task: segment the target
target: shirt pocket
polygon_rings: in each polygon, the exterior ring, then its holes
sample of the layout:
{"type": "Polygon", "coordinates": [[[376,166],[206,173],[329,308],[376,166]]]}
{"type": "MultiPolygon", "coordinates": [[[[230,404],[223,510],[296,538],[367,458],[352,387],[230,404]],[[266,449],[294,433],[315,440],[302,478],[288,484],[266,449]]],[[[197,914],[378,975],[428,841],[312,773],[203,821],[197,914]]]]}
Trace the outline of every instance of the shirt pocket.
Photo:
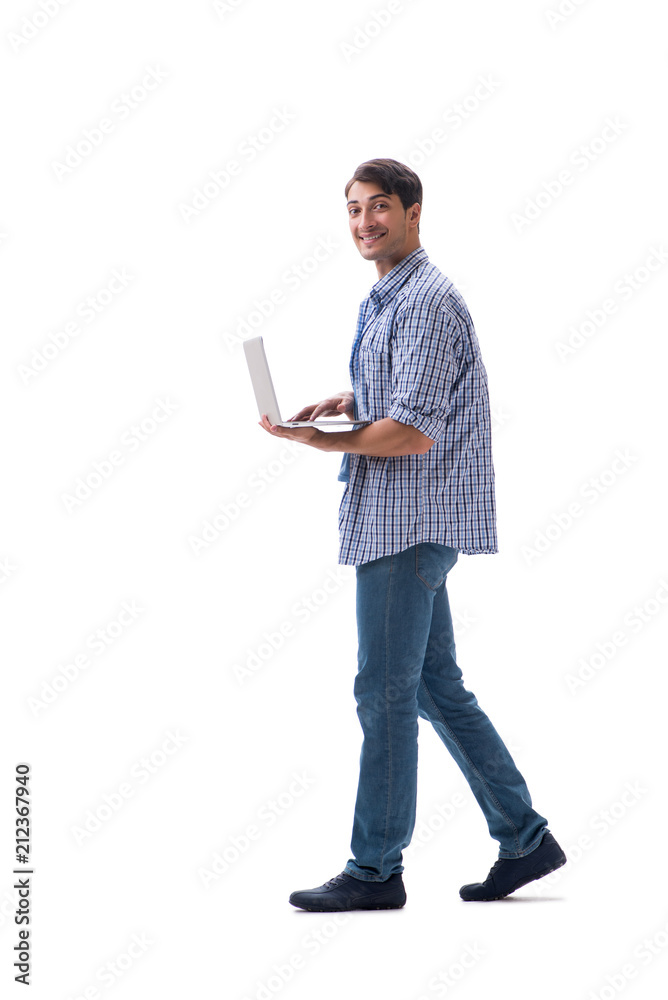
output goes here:
{"type": "Polygon", "coordinates": [[[372,350],[366,347],[360,347],[359,356],[359,367],[362,385],[360,395],[365,404],[366,413],[364,418],[375,421],[388,416],[391,400],[391,360],[389,352],[372,350]]]}

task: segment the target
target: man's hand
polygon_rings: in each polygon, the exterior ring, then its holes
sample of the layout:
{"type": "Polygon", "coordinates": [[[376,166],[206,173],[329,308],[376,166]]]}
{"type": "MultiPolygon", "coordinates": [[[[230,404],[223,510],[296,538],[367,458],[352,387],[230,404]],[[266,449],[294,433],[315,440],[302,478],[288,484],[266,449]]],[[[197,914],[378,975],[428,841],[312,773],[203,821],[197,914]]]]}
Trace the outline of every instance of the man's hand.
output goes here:
{"type": "Polygon", "coordinates": [[[289,421],[304,420],[309,419],[314,420],[320,417],[336,417],[345,414],[350,420],[354,420],[354,395],[352,391],[344,391],[316,404],[310,404],[304,407],[294,415],[288,419],[289,421]]]}
{"type": "Polygon", "coordinates": [[[265,413],[258,424],[273,436],[298,441],[302,443],[317,447],[318,439],[325,436],[317,428],[305,427],[290,428],[272,425],[265,413]]]}

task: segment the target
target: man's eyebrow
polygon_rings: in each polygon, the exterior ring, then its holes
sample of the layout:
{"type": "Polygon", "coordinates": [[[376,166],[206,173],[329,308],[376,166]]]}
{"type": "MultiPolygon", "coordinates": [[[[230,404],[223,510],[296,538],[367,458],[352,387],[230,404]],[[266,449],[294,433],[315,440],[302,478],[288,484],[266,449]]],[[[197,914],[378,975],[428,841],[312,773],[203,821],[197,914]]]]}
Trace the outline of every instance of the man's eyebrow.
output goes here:
{"type": "MultiPolygon", "coordinates": [[[[365,200],[369,201],[373,201],[379,198],[390,198],[391,196],[390,194],[385,192],[375,194],[371,195],[365,200]]],[[[347,205],[356,204],[360,203],[356,200],[351,200],[347,202],[347,205]]]]}

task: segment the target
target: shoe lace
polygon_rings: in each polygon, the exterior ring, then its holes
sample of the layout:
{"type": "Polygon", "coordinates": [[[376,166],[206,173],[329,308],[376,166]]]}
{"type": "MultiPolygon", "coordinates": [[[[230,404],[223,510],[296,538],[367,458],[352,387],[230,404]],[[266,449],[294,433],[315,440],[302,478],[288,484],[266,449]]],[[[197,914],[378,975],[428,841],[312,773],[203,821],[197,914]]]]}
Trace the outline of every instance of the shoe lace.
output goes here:
{"type": "Polygon", "coordinates": [[[504,859],[498,859],[493,865],[488,874],[486,881],[493,877],[494,873],[502,866],[504,859]]]}
{"type": "Polygon", "coordinates": [[[343,872],[324,883],[328,887],[335,887],[342,882],[347,881],[348,876],[343,872]]]}

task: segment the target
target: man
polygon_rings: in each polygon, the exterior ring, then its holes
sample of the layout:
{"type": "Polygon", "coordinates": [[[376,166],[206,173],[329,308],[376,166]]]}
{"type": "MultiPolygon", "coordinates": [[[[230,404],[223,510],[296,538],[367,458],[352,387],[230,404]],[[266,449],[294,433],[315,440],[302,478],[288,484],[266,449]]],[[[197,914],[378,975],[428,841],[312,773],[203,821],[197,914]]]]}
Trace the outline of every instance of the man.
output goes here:
{"type": "Polygon", "coordinates": [[[359,645],[355,695],[363,737],[350,857],[343,872],[316,888],[292,893],[289,903],[308,910],[390,909],[404,906],[402,851],[410,843],[416,818],[418,716],[430,721],[463,772],[501,849],[485,881],[462,886],[459,896],[466,901],[498,899],[565,864],[566,856],[547,828],[547,820],[533,809],[529,792],[506,747],[473,694],[464,687],[457,660],[445,579],[461,553],[497,553],[494,482],[487,378],[473,324],[464,300],[450,281],[430,262],[418,239],[423,187],[413,170],[389,158],[361,163],[345,188],[351,235],[363,259],[375,262],[378,279],[361,305],[350,365],[353,392],[345,391],[298,411],[290,421],[345,414],[350,418],[371,421],[366,427],[340,432],[272,426],[264,414],[260,423],[271,434],[344,455],[339,478],[346,483],[339,513],[340,563],[356,566],[356,607],[359,645]]]}

